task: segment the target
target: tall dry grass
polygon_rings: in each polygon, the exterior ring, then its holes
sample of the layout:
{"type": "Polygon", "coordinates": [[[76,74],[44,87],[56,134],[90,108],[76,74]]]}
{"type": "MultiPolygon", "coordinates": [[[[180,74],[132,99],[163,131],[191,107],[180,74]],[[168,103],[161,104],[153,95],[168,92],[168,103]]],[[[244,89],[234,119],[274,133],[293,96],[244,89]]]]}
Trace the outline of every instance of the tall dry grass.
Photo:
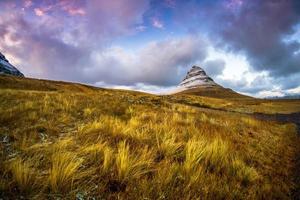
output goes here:
{"type": "Polygon", "coordinates": [[[118,146],[118,150],[116,156],[116,167],[118,178],[121,181],[127,181],[131,179],[135,179],[151,171],[152,160],[152,152],[148,151],[148,149],[145,149],[141,151],[139,155],[135,155],[130,153],[129,145],[124,141],[120,142],[118,146]]]}
{"type": "MultiPolygon", "coordinates": [[[[9,199],[19,199],[23,197],[29,199],[63,198],[72,199],[80,198],[87,199],[230,199],[288,199],[294,186],[293,175],[294,160],[299,147],[295,126],[260,121],[242,114],[221,112],[209,109],[209,107],[230,109],[236,106],[243,110],[242,103],[222,99],[188,96],[157,96],[118,90],[98,90],[82,86],[45,83],[32,87],[40,90],[12,89],[0,90],[0,158],[0,196],[9,199]],[[45,85],[50,90],[44,90],[45,85]]],[[[248,101],[245,106],[252,103],[255,108],[261,105],[248,101]]],[[[280,108],[280,106],[275,103],[272,107],[280,108]]]]}
{"type": "Polygon", "coordinates": [[[82,163],[83,163],[83,159],[78,158],[74,153],[68,152],[58,152],[60,151],[53,153],[51,160],[51,167],[49,171],[49,184],[51,189],[55,192],[64,192],[68,190],[72,190],[74,182],[75,181],[80,178],[80,173],[79,169],[82,163]]]}
{"type": "Polygon", "coordinates": [[[33,164],[30,160],[26,160],[19,157],[16,157],[16,158],[10,161],[8,165],[8,169],[12,176],[13,180],[21,192],[29,192],[37,186],[37,180],[36,176],[37,171],[34,166],[34,162],[33,164]]]}

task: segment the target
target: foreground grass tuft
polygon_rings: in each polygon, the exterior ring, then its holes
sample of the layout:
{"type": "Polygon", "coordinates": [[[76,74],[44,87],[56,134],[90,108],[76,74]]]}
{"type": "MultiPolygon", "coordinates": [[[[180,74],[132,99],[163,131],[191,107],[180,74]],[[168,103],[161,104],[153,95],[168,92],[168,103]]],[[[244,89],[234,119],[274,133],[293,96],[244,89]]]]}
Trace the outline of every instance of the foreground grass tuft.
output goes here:
{"type": "Polygon", "coordinates": [[[151,156],[151,152],[150,152],[146,149],[141,152],[140,155],[136,156],[131,154],[129,149],[129,145],[124,141],[119,143],[118,147],[118,151],[116,155],[116,166],[119,180],[122,181],[127,181],[131,179],[135,179],[149,172],[152,163],[151,156]]]}
{"type": "Polygon", "coordinates": [[[33,163],[32,163],[29,161],[27,161],[18,157],[17,157],[10,162],[8,168],[9,169],[11,174],[12,174],[13,179],[17,185],[17,188],[22,192],[28,192],[33,189],[36,185],[36,171],[34,168],[33,163]]]}
{"type": "Polygon", "coordinates": [[[83,161],[83,160],[76,157],[73,153],[69,152],[56,152],[52,155],[51,164],[51,168],[49,172],[49,184],[51,189],[55,192],[60,192],[58,191],[64,192],[69,189],[73,189],[72,188],[74,181],[78,179],[80,175],[78,174],[79,172],[79,168],[83,161]]]}

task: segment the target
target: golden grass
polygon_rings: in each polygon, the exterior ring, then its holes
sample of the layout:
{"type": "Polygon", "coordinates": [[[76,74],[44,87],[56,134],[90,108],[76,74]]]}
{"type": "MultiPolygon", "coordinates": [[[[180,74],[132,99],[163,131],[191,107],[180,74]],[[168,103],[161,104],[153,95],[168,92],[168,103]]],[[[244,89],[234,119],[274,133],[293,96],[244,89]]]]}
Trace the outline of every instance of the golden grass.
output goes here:
{"type": "Polygon", "coordinates": [[[204,159],[205,165],[206,165],[208,170],[214,170],[218,171],[225,167],[229,165],[228,163],[230,158],[230,151],[228,145],[224,140],[217,138],[215,140],[208,145],[206,147],[204,153],[205,161],[204,159]]]}
{"type": "Polygon", "coordinates": [[[85,108],[83,111],[84,113],[84,117],[88,117],[93,113],[93,109],[89,108],[85,108]]]}
{"type": "Polygon", "coordinates": [[[202,141],[191,140],[187,142],[185,152],[185,160],[183,166],[184,170],[188,173],[192,171],[193,169],[197,168],[200,163],[200,161],[202,161],[204,153],[204,149],[206,144],[202,141]]]}
{"type": "Polygon", "coordinates": [[[128,178],[129,174],[129,172],[133,169],[133,165],[132,160],[129,156],[129,146],[125,144],[127,143],[125,142],[123,142],[119,144],[118,148],[118,152],[116,156],[116,164],[118,176],[120,180],[125,180],[125,178],[128,178]]]}
{"type": "Polygon", "coordinates": [[[246,185],[255,181],[258,179],[259,179],[259,175],[256,171],[255,168],[247,166],[244,162],[239,159],[233,159],[233,160],[230,167],[231,167],[230,171],[232,174],[232,176],[235,176],[242,181],[243,184],[246,185]]]}
{"type": "Polygon", "coordinates": [[[66,191],[68,189],[72,189],[73,184],[76,179],[80,177],[79,171],[79,167],[80,167],[83,161],[84,160],[77,157],[73,153],[69,152],[58,152],[60,151],[53,153],[51,160],[51,167],[49,173],[49,184],[51,189],[55,192],[61,191],[62,192],[66,191]]]}
{"type": "Polygon", "coordinates": [[[114,160],[114,156],[113,152],[114,153],[112,149],[109,147],[105,147],[103,151],[103,161],[102,170],[104,173],[108,173],[112,166],[114,161],[113,158],[114,160]]]}
{"type": "Polygon", "coordinates": [[[286,106],[284,102],[270,102],[255,100],[218,99],[206,97],[180,95],[168,96],[157,96],[134,92],[115,90],[103,90],[81,85],[22,79],[10,85],[0,77],[0,107],[0,177],[0,196],[9,199],[18,199],[22,196],[27,199],[36,199],[59,198],[74,199],[79,196],[86,199],[289,199],[295,186],[293,180],[296,156],[299,151],[299,139],[294,125],[263,121],[258,120],[244,114],[220,111],[215,109],[233,110],[247,112],[259,110],[270,113],[281,110],[288,112],[299,105],[299,101],[286,106]]]}
{"type": "Polygon", "coordinates": [[[152,170],[151,169],[152,160],[151,157],[151,152],[146,149],[145,149],[137,156],[135,156],[130,153],[129,146],[126,142],[127,141],[123,141],[119,143],[118,147],[118,151],[116,155],[116,167],[119,181],[127,181],[131,179],[139,178],[142,175],[147,173],[152,170]]]}
{"type": "Polygon", "coordinates": [[[8,168],[12,175],[13,179],[16,183],[21,192],[28,192],[36,186],[36,171],[34,168],[33,163],[32,163],[29,161],[27,161],[18,157],[9,162],[8,168]]]}
{"type": "Polygon", "coordinates": [[[102,142],[97,142],[99,143],[88,144],[79,148],[82,148],[78,151],[80,152],[84,155],[91,159],[92,162],[94,162],[100,159],[103,153],[105,147],[106,149],[106,143],[102,142]]]}
{"type": "Polygon", "coordinates": [[[171,157],[173,156],[177,157],[180,156],[181,150],[183,147],[183,143],[181,142],[176,141],[176,137],[173,135],[163,135],[165,136],[161,137],[161,141],[159,140],[157,136],[157,148],[158,152],[162,155],[161,156],[171,157]]]}

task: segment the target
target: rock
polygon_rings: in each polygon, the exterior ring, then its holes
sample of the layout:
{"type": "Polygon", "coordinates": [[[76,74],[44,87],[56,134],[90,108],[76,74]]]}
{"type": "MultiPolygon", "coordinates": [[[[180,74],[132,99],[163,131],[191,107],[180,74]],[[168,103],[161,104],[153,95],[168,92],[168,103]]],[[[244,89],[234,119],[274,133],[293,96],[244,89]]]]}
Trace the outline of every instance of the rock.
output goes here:
{"type": "Polygon", "coordinates": [[[9,63],[9,62],[1,52],[0,53],[0,74],[6,74],[22,77],[24,77],[24,75],[15,67],[9,63]]]}
{"type": "MultiPolygon", "coordinates": [[[[214,82],[214,80],[206,74],[206,73],[201,67],[197,66],[193,66],[189,71],[186,76],[178,86],[174,89],[168,92],[167,94],[171,95],[172,94],[186,94],[190,95],[203,96],[217,98],[251,98],[251,97],[240,94],[236,92],[229,88],[225,88],[222,86],[214,82]]],[[[203,105],[200,106],[203,107],[203,105]]]]}
{"type": "Polygon", "coordinates": [[[186,76],[181,82],[176,89],[170,92],[172,95],[172,93],[176,93],[191,89],[201,87],[210,87],[219,86],[218,84],[214,82],[214,80],[206,74],[206,73],[201,67],[197,66],[192,66],[192,67],[188,72],[186,76]]]}
{"type": "Polygon", "coordinates": [[[212,80],[214,79],[210,78],[202,68],[198,66],[193,66],[181,83],[180,82],[179,87],[192,88],[200,86],[211,86],[218,85],[212,80]]]}

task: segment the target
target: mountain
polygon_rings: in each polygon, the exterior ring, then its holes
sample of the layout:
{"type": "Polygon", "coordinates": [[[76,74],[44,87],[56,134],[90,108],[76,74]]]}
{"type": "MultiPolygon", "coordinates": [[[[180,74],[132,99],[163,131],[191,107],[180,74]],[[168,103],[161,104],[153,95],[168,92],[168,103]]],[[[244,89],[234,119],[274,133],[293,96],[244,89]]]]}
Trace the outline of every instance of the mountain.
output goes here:
{"type": "Polygon", "coordinates": [[[9,63],[9,62],[1,52],[0,53],[0,74],[6,74],[22,77],[24,77],[24,75],[15,67],[9,63]]]}
{"type": "Polygon", "coordinates": [[[200,86],[203,87],[203,86],[208,87],[213,87],[218,85],[214,82],[212,78],[207,75],[206,73],[201,67],[197,66],[193,66],[181,83],[179,84],[179,88],[186,90],[187,89],[196,88],[200,86]]]}
{"type": "Polygon", "coordinates": [[[187,94],[200,96],[204,96],[220,98],[250,98],[250,97],[240,94],[228,88],[225,88],[214,82],[214,80],[206,74],[206,73],[201,67],[197,66],[192,66],[192,67],[188,72],[186,76],[181,82],[176,89],[171,92],[173,94],[187,94]]]}

